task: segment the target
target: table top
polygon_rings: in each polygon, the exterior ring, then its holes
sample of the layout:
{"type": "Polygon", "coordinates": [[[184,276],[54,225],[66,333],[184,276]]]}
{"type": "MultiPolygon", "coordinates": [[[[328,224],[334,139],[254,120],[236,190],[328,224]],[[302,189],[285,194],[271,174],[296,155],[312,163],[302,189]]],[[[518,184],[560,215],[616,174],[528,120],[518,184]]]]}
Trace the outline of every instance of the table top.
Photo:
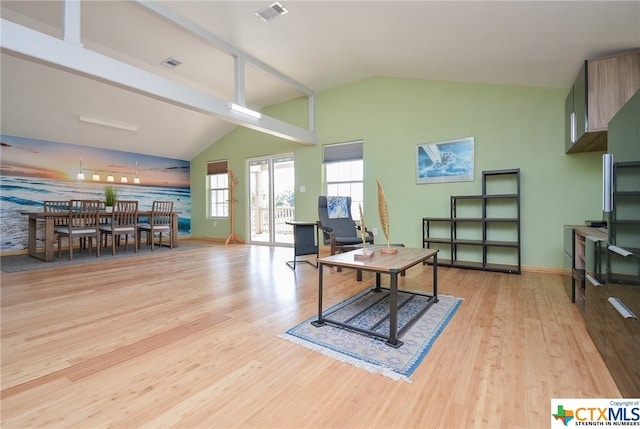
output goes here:
{"type": "Polygon", "coordinates": [[[569,225],[577,232],[581,235],[586,236],[593,236],[603,240],[607,240],[607,233],[603,232],[602,228],[598,228],[590,227],[583,225],[569,225]]]}
{"type": "Polygon", "coordinates": [[[291,221],[285,221],[285,223],[290,225],[297,226],[312,226],[317,224],[317,221],[301,221],[293,220],[291,221]]]}
{"type": "MultiPolygon", "coordinates": [[[[38,219],[43,218],[65,218],[69,216],[69,212],[50,212],[39,211],[35,212],[21,212],[21,215],[29,216],[30,218],[34,218],[38,219]]],[[[138,216],[151,216],[151,210],[138,210],[138,216]]],[[[100,211],[100,216],[111,217],[112,212],[100,211]]],[[[181,211],[174,211],[170,214],[181,214],[181,211]]]]}
{"type": "Polygon", "coordinates": [[[394,254],[381,254],[380,249],[387,246],[372,245],[368,245],[366,250],[373,250],[374,254],[371,259],[365,260],[355,260],[354,254],[362,251],[360,249],[320,258],[316,261],[321,264],[335,266],[389,273],[403,271],[436,255],[438,251],[437,249],[414,248],[404,247],[397,247],[398,252],[394,254]]]}

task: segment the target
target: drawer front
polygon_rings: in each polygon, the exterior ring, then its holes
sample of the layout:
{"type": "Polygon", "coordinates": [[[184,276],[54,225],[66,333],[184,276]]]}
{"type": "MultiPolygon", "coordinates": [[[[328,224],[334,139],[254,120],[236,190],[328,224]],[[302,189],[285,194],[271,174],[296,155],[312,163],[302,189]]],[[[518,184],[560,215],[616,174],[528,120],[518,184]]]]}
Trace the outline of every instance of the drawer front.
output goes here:
{"type": "Polygon", "coordinates": [[[607,268],[606,264],[607,260],[607,245],[606,241],[595,237],[588,236],[585,240],[585,273],[604,285],[607,281],[606,276],[607,268]]]}
{"type": "Polygon", "coordinates": [[[634,254],[625,249],[617,248],[609,246],[607,254],[607,266],[608,270],[607,283],[607,287],[611,295],[617,298],[633,313],[637,316],[640,316],[640,258],[638,254],[634,254]]]}
{"type": "Polygon", "coordinates": [[[572,227],[568,226],[564,226],[564,249],[565,253],[569,254],[570,257],[573,257],[574,247],[574,230],[572,227]]]}
{"type": "Polygon", "coordinates": [[[605,317],[606,317],[606,355],[605,360],[607,365],[623,396],[629,398],[636,398],[640,397],[640,322],[634,318],[625,318],[607,301],[605,317]]]}
{"type": "Polygon", "coordinates": [[[585,325],[593,341],[604,360],[606,354],[606,314],[609,295],[606,288],[598,280],[587,274],[585,282],[585,325]]]}
{"type": "Polygon", "coordinates": [[[564,268],[563,285],[566,293],[572,303],[575,302],[575,297],[574,282],[572,274],[573,259],[571,255],[570,255],[565,252],[564,255],[564,268]]]}

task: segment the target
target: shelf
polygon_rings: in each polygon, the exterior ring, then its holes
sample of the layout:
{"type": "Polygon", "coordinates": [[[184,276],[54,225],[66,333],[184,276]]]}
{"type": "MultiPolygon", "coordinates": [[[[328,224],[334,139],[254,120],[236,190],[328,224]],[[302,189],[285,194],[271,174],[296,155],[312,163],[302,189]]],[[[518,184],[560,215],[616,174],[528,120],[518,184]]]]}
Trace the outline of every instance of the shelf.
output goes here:
{"type": "Polygon", "coordinates": [[[517,198],[520,196],[517,194],[492,194],[488,195],[485,195],[484,198],[487,199],[510,199],[517,198]]]}
{"type": "Polygon", "coordinates": [[[434,243],[449,244],[453,241],[451,239],[447,238],[430,238],[428,239],[427,239],[422,240],[426,243],[434,243]]]}
{"type": "Polygon", "coordinates": [[[459,268],[474,269],[481,270],[485,269],[485,265],[481,262],[456,260],[452,265],[452,267],[459,268]]]}
{"type": "Polygon", "coordinates": [[[484,221],[489,223],[492,222],[505,222],[510,223],[508,222],[515,223],[519,222],[520,221],[516,218],[485,218],[484,221]]]}
{"type": "Polygon", "coordinates": [[[483,245],[485,242],[483,240],[463,239],[454,239],[449,241],[453,244],[462,245],[483,245]]]}
{"type": "Polygon", "coordinates": [[[454,195],[450,197],[450,217],[423,217],[423,247],[437,245],[450,247],[451,259],[441,258],[437,261],[439,265],[461,268],[496,271],[521,274],[520,216],[520,169],[515,169],[482,171],[482,193],[471,195],[454,195]],[[443,227],[442,223],[449,223],[448,228],[443,227]],[[492,216],[487,216],[487,209],[492,216]],[[467,236],[463,238],[458,235],[467,236]]]}
{"type": "Polygon", "coordinates": [[[450,218],[450,221],[453,222],[483,222],[485,219],[481,217],[474,218],[458,217],[453,217],[455,218],[450,218]]]}
{"type": "MultiPolygon", "coordinates": [[[[453,263],[451,259],[443,258],[438,258],[438,266],[457,268],[462,268],[482,270],[483,268],[483,262],[466,261],[455,260],[453,263]]],[[[430,260],[427,260],[426,263],[427,265],[431,265],[434,263],[430,260]]]]}
{"type": "Polygon", "coordinates": [[[492,271],[503,272],[507,273],[520,274],[521,270],[519,266],[518,265],[500,264],[493,263],[490,263],[486,264],[486,269],[492,271]]]}
{"type": "MultiPolygon", "coordinates": [[[[449,267],[451,267],[451,259],[446,258],[442,258],[438,257],[438,266],[449,267]]],[[[433,265],[433,261],[434,260],[430,259],[426,261],[425,260],[424,264],[429,265],[433,265]]]]}
{"type": "Polygon", "coordinates": [[[485,241],[485,246],[504,247],[512,247],[516,248],[519,247],[519,242],[501,241],[485,241]]]}
{"type": "Polygon", "coordinates": [[[451,199],[455,200],[472,199],[479,199],[483,198],[483,195],[459,195],[455,196],[451,196],[451,199]]]}

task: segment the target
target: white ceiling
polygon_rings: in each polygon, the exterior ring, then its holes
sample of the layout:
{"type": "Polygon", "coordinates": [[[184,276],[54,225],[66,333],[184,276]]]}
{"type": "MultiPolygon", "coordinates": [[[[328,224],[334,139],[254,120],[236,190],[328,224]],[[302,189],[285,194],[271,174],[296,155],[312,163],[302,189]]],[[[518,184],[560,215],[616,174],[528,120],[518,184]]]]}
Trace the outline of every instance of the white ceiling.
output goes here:
{"type": "MultiPolygon", "coordinates": [[[[640,1],[493,1],[322,1],[280,0],[289,13],[266,23],[253,14],[273,1],[181,1],[161,2],[194,23],[317,92],[371,76],[387,76],[439,80],[569,88],[583,60],[640,47],[640,1]]],[[[3,50],[1,60],[1,133],[190,160],[236,126],[220,119],[22,58],[3,50]],[[78,122],[78,113],[139,126],[138,133],[78,122]]],[[[113,1],[82,1],[82,41],[85,47],[171,79],[230,102],[234,97],[234,73],[232,56],[163,20],[135,2],[113,1]],[[172,56],[184,64],[170,71],[159,63],[172,56]]],[[[60,1],[1,1],[2,18],[61,38],[62,5],[60,1]]],[[[304,95],[255,66],[247,68],[246,105],[255,109],[304,95]]]]}

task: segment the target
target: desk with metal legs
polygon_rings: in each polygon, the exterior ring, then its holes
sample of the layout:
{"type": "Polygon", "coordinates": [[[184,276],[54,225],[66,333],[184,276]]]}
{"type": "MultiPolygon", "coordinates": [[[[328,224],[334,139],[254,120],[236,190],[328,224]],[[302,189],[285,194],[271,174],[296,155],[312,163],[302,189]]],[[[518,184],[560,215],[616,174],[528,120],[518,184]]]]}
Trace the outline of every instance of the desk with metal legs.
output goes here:
{"type": "Polygon", "coordinates": [[[437,249],[399,247],[396,254],[380,254],[380,246],[367,246],[367,249],[375,250],[374,256],[368,260],[355,260],[354,255],[358,250],[338,254],[318,259],[319,290],[318,307],[318,319],[311,323],[317,327],[321,327],[328,323],[337,326],[343,327],[387,340],[386,344],[395,348],[402,346],[403,342],[398,339],[432,304],[438,302],[437,293],[437,249]],[[347,268],[373,272],[377,275],[374,291],[381,291],[381,274],[390,274],[389,301],[389,332],[388,336],[331,319],[323,315],[323,266],[347,268]],[[425,308],[404,325],[402,329],[398,331],[398,275],[409,268],[424,262],[432,258],[433,278],[433,295],[410,291],[402,291],[412,294],[426,296],[430,298],[427,302],[425,308]]]}
{"type": "Polygon", "coordinates": [[[315,254],[317,259],[319,256],[318,233],[318,222],[301,221],[297,221],[286,221],[286,224],[294,226],[294,260],[286,262],[289,267],[295,270],[296,266],[296,262],[307,263],[317,268],[317,264],[305,259],[299,260],[298,256],[310,255],[315,254]]]}

